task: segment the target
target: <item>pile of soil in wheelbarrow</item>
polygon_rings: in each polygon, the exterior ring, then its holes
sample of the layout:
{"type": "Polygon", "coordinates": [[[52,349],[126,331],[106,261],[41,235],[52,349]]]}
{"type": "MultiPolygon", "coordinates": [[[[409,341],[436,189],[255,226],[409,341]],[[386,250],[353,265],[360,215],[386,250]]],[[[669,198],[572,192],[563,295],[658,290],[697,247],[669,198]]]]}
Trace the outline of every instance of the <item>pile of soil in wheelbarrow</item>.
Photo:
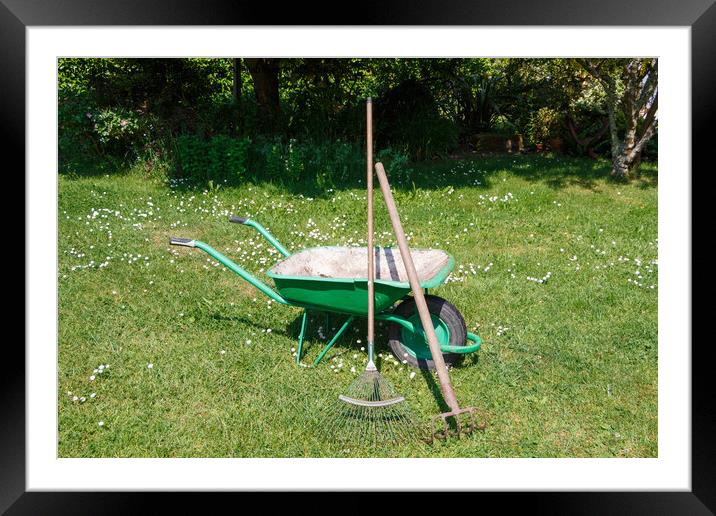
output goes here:
{"type": "MultiPolygon", "coordinates": [[[[270,272],[276,275],[290,276],[338,278],[367,278],[367,247],[321,247],[303,250],[288,257],[273,267],[270,272]]],[[[407,282],[408,279],[399,249],[375,247],[375,275],[377,280],[407,282]]],[[[411,254],[420,281],[425,281],[432,278],[445,267],[450,258],[446,251],[427,249],[428,250],[412,249],[411,254]]]]}

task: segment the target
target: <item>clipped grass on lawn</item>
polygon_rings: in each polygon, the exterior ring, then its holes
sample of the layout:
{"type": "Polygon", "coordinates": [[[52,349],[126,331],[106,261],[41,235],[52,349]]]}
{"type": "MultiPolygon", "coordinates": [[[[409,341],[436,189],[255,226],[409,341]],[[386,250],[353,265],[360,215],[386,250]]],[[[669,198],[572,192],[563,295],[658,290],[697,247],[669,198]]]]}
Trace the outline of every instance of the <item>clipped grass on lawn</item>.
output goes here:
{"type": "MultiPolygon", "coordinates": [[[[445,249],[456,257],[455,269],[446,284],[433,291],[460,308],[469,329],[483,337],[483,348],[450,372],[460,402],[485,411],[488,428],[470,437],[429,445],[418,443],[372,449],[348,449],[320,439],[316,418],[319,407],[359,375],[365,364],[365,320],[359,320],[316,368],[295,366],[293,355],[302,311],[275,303],[198,250],[168,246],[169,235],[204,240],[268,283],[264,272],[280,257],[254,230],[227,222],[229,213],[249,216],[265,225],[289,250],[322,245],[366,245],[365,185],[348,185],[322,192],[309,185],[251,185],[207,191],[128,175],[59,177],[59,308],[58,362],[59,457],[295,457],[311,456],[552,457],[653,457],[657,455],[657,197],[654,166],[645,165],[645,178],[625,185],[608,180],[608,165],[581,159],[503,156],[420,165],[408,180],[394,181],[395,197],[411,246],[445,249]]],[[[413,370],[390,357],[386,326],[378,326],[379,367],[425,422],[443,408],[435,375],[413,370]]],[[[303,365],[308,367],[342,322],[342,317],[316,313],[311,320],[303,365]]],[[[395,245],[385,206],[376,191],[376,245],[395,245]]]]}

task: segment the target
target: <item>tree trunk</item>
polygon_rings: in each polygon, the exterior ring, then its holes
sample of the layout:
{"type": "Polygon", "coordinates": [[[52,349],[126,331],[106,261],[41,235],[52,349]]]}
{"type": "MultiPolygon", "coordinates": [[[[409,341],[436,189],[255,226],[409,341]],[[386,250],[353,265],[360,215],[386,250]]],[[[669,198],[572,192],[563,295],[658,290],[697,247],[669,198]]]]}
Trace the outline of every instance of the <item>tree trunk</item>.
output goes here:
{"type": "Polygon", "coordinates": [[[580,152],[596,160],[598,157],[593,148],[596,143],[601,139],[609,128],[609,118],[604,118],[602,125],[593,135],[581,137],[579,134],[579,130],[573,118],[568,114],[565,121],[568,133],[579,149],[580,152]]]}
{"type": "Polygon", "coordinates": [[[641,59],[632,59],[625,62],[616,73],[605,70],[589,60],[577,60],[583,68],[601,83],[607,95],[607,107],[611,139],[612,175],[621,178],[628,177],[629,173],[638,169],[642,150],[656,130],[656,112],[658,108],[658,89],[657,85],[658,69],[658,61],[646,62],[641,59]],[[617,109],[624,115],[626,124],[624,138],[619,137],[616,119],[617,109]],[[637,138],[640,117],[648,104],[648,110],[644,119],[642,134],[637,138]],[[619,98],[617,95],[617,85],[620,78],[623,86],[623,92],[619,98]]]}
{"type": "Polygon", "coordinates": [[[611,139],[612,175],[619,178],[625,178],[628,174],[628,167],[625,162],[623,153],[624,145],[621,141],[618,134],[618,130],[616,122],[616,108],[617,100],[613,89],[610,87],[607,93],[607,108],[611,139]]]}
{"type": "Polygon", "coordinates": [[[248,57],[245,61],[254,83],[254,89],[259,111],[259,121],[257,129],[262,132],[269,133],[276,132],[279,126],[280,115],[279,92],[278,76],[279,68],[279,59],[255,58],[249,59],[248,57]]]}
{"type": "Polygon", "coordinates": [[[641,151],[640,151],[638,152],[637,152],[635,157],[631,163],[630,166],[629,172],[632,176],[636,177],[640,177],[640,173],[639,169],[641,162],[641,151]]]}
{"type": "Polygon", "coordinates": [[[236,101],[240,103],[242,91],[241,64],[241,59],[236,57],[233,61],[233,95],[236,101]]]}

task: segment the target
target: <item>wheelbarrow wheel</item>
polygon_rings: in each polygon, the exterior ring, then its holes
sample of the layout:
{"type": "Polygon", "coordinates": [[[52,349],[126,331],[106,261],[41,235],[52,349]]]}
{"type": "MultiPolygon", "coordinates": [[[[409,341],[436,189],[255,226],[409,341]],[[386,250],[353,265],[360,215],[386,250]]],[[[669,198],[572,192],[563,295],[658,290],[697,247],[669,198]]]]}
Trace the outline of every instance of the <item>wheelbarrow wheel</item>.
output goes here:
{"type": "MultiPolygon", "coordinates": [[[[435,366],[426,340],[422,331],[422,326],[415,301],[412,297],[400,303],[392,313],[410,321],[419,331],[413,332],[394,322],[390,324],[389,333],[389,344],[393,353],[401,363],[405,362],[412,367],[434,370],[435,366]]],[[[467,335],[465,322],[461,314],[456,307],[441,297],[426,294],[425,299],[430,313],[439,343],[460,346],[466,345],[467,335]]],[[[456,365],[464,358],[464,354],[454,353],[443,353],[443,359],[447,365],[456,365]]]]}

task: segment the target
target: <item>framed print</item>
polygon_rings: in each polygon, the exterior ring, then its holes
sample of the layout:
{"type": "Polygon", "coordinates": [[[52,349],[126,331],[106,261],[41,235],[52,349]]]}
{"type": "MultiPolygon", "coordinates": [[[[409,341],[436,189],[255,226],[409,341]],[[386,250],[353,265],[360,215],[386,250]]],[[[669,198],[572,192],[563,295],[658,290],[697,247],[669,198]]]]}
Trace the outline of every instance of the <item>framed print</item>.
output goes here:
{"type": "MultiPolygon", "coordinates": [[[[313,20],[311,10],[196,2],[167,3],[25,2],[3,0],[0,10],[5,66],[2,102],[4,145],[26,171],[26,347],[5,374],[0,508],[19,515],[69,503],[85,512],[103,495],[117,507],[130,507],[139,495],[109,491],[276,491],[280,490],[529,491],[525,499],[560,512],[709,513],[714,510],[714,405],[705,386],[705,344],[692,338],[692,168],[706,158],[713,103],[716,8],[707,0],[678,5],[562,4],[431,3],[418,10],[396,2],[366,7],[350,24],[313,20]],[[418,443],[403,445],[397,425],[404,406],[416,420],[445,424],[418,443]],[[372,166],[366,181],[366,153],[388,173],[376,176],[372,203],[372,166]],[[410,261],[395,258],[400,243],[419,249],[410,261]],[[456,416],[460,407],[476,407],[466,420],[456,416]],[[391,444],[366,443],[380,432],[391,444]],[[339,409],[324,407],[324,399],[339,400],[339,409]]],[[[407,435],[428,428],[411,422],[407,435]]]]}

